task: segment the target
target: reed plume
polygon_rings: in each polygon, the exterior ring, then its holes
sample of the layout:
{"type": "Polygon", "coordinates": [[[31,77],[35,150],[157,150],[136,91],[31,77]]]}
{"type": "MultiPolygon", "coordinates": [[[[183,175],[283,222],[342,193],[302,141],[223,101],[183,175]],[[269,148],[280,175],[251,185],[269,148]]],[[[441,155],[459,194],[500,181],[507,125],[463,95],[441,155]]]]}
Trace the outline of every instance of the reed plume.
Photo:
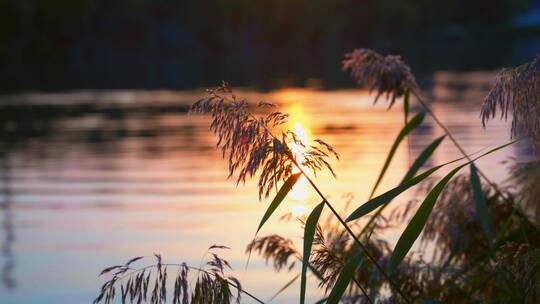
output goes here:
{"type": "MultiPolygon", "coordinates": [[[[314,144],[306,146],[291,130],[281,130],[289,115],[276,111],[256,116],[245,99],[238,99],[225,81],[218,87],[208,90],[206,96],[192,105],[189,113],[209,114],[213,118],[209,129],[218,137],[217,146],[221,149],[223,157],[228,160],[229,178],[238,172],[237,183],[245,183],[247,178],[251,178],[259,172],[259,199],[269,196],[271,190],[280,181],[284,181],[291,175],[297,159],[301,159],[300,165],[310,169],[314,174],[323,169],[327,169],[335,176],[333,169],[327,160],[328,156],[340,157],[332,146],[319,139],[314,140],[314,144]],[[301,157],[290,147],[291,143],[304,147],[301,157]]],[[[256,107],[259,111],[276,107],[271,102],[259,102],[256,107]]]]}
{"type": "Polygon", "coordinates": [[[103,284],[99,294],[93,303],[113,303],[118,296],[122,302],[160,304],[167,303],[168,298],[172,304],[188,304],[192,303],[203,304],[221,304],[240,303],[242,292],[260,303],[264,303],[243,289],[240,281],[233,276],[227,274],[231,267],[228,261],[220,257],[212,250],[219,249],[225,249],[229,247],[218,245],[214,245],[208,248],[209,257],[202,268],[190,266],[185,263],[175,264],[163,263],[161,255],[155,253],[153,257],[135,257],[124,264],[107,267],[99,275],[109,275],[110,279],[103,284]],[[132,267],[139,260],[146,260],[152,258],[155,264],[141,267],[132,267]],[[197,272],[192,278],[190,281],[190,271],[197,272]],[[167,284],[173,281],[175,285],[167,284]],[[173,290],[167,290],[173,285],[173,290]]]}
{"type": "Polygon", "coordinates": [[[495,117],[499,108],[501,119],[507,119],[509,110],[512,112],[512,118],[511,137],[517,136],[519,132],[524,132],[532,138],[533,145],[537,151],[540,143],[540,57],[538,54],[533,60],[515,68],[506,68],[501,70],[496,77],[495,83],[485,99],[481,111],[482,122],[484,126],[491,119],[495,117]]]}
{"type": "Polygon", "coordinates": [[[538,187],[540,180],[540,162],[536,161],[532,161],[520,163],[517,162],[511,166],[510,171],[512,176],[511,180],[516,190],[516,195],[519,199],[523,209],[527,211],[527,214],[537,222],[540,222],[540,187],[538,187]]]}
{"type": "Polygon", "coordinates": [[[273,266],[276,271],[280,271],[283,269],[291,270],[295,265],[295,259],[301,256],[291,240],[275,234],[266,236],[254,238],[246,247],[246,253],[255,252],[265,259],[267,263],[271,261],[273,266]]]}
{"type": "Polygon", "coordinates": [[[496,262],[495,266],[500,272],[514,291],[512,301],[529,304],[540,302],[540,249],[527,244],[509,243],[504,246],[504,250],[500,251],[496,258],[496,262]]]}
{"type": "Polygon", "coordinates": [[[361,86],[367,86],[370,92],[376,91],[375,103],[377,102],[380,96],[384,95],[390,102],[390,107],[394,104],[396,99],[404,95],[407,91],[411,91],[417,89],[416,80],[409,67],[406,63],[402,61],[400,55],[390,55],[384,56],[370,49],[355,49],[351,52],[345,54],[345,58],[342,63],[342,69],[349,72],[352,78],[361,86]]]}
{"type": "MultiPolygon", "coordinates": [[[[481,230],[475,205],[475,198],[469,177],[465,175],[459,175],[450,182],[443,191],[433,211],[426,224],[421,238],[423,247],[433,242],[436,245],[433,253],[433,259],[438,263],[443,263],[450,255],[454,258],[462,259],[471,256],[476,253],[489,249],[489,245],[482,234],[477,232],[481,230]]],[[[503,200],[493,192],[490,188],[485,186],[482,190],[487,199],[491,205],[490,211],[499,208],[498,211],[508,216],[511,210],[511,206],[505,205],[503,200]]],[[[492,212],[491,216],[496,216],[492,212]]]]}
{"type": "MultiPolygon", "coordinates": [[[[334,217],[330,215],[316,227],[313,243],[313,248],[309,260],[310,268],[316,275],[319,281],[319,287],[328,293],[335,283],[338,276],[346,263],[348,253],[354,245],[354,241],[347,232],[334,217]]],[[[257,253],[273,266],[276,271],[290,271],[295,265],[296,260],[303,260],[302,252],[298,251],[291,240],[279,235],[272,234],[265,236],[257,237],[247,245],[246,252],[253,252],[257,253]]],[[[357,285],[363,284],[375,291],[386,281],[382,276],[380,281],[368,283],[368,276],[359,269],[355,275],[355,283],[350,285],[350,290],[342,299],[342,303],[363,303],[365,297],[357,285]]],[[[388,253],[389,249],[388,244],[383,240],[374,237],[366,246],[376,258],[380,258],[383,252],[388,253]]],[[[376,268],[370,261],[365,261],[367,270],[376,268]]],[[[297,219],[301,227],[305,225],[304,219],[297,219]]]]}

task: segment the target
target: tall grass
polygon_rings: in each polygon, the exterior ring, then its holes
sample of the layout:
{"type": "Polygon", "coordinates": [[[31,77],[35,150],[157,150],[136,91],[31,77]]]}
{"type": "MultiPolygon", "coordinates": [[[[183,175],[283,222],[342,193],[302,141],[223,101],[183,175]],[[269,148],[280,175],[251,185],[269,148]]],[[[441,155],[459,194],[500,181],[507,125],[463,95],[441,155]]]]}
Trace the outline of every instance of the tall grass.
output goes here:
{"type": "MultiPolygon", "coordinates": [[[[512,141],[482,153],[468,154],[448,129],[428,106],[408,65],[398,56],[383,56],[371,50],[360,49],[344,55],[343,67],[357,83],[375,93],[375,102],[383,95],[391,107],[402,99],[404,112],[404,125],[390,148],[368,200],[362,203],[348,201],[349,210],[339,211],[316,182],[316,172],[327,170],[334,174],[330,160],[340,158],[331,145],[319,139],[310,144],[303,143],[294,132],[284,128],[288,115],[275,110],[272,104],[263,101],[255,105],[235,95],[226,82],[208,91],[205,97],[192,105],[191,113],[212,116],[210,128],[217,138],[217,146],[228,163],[229,177],[236,176],[237,185],[251,178],[258,178],[259,200],[275,194],[257,228],[257,233],[265,225],[301,176],[305,177],[321,201],[306,218],[299,219],[304,233],[302,250],[295,249],[292,241],[279,235],[257,236],[247,245],[247,253],[255,252],[271,263],[276,271],[292,271],[295,261],[302,261],[301,270],[275,296],[300,279],[299,302],[304,304],[309,274],[327,291],[320,303],[404,303],[442,301],[451,303],[474,302],[521,302],[534,303],[540,300],[540,283],[537,270],[540,245],[536,180],[539,172],[536,161],[513,166],[508,183],[496,184],[474,164],[476,160],[516,143],[512,141]],[[424,148],[398,185],[377,195],[379,187],[400,144],[422,123],[427,113],[445,133],[424,148]],[[458,159],[420,171],[446,137],[464,154],[458,159]],[[419,200],[395,207],[387,217],[381,215],[401,194],[416,186],[419,200]],[[387,229],[405,226],[394,248],[381,237],[387,229]],[[423,106],[423,111],[411,117],[409,110],[411,101],[423,106]],[[451,167],[450,171],[437,180],[434,176],[440,169],[451,167]],[[410,252],[415,242],[420,242],[419,252],[410,252]],[[427,261],[429,244],[435,245],[433,253],[427,261]],[[304,148],[299,152],[293,148],[298,145],[304,148]],[[459,173],[467,166],[470,173],[459,173]],[[325,208],[329,213],[322,220],[325,208]]],[[[513,110],[512,137],[522,133],[531,137],[534,147],[539,141],[539,119],[537,100],[540,95],[540,65],[536,59],[514,69],[503,70],[485,100],[481,113],[484,124],[501,109],[503,119],[513,110]]],[[[198,269],[196,285],[188,285],[187,272],[195,267],[181,264],[175,278],[172,303],[229,303],[234,300],[239,302],[242,292],[259,302],[264,302],[243,289],[237,279],[225,275],[229,264],[214,253],[206,269],[198,269]],[[230,287],[237,290],[235,298],[230,287]]],[[[157,264],[135,269],[130,266],[137,258],[124,265],[107,268],[104,273],[112,273],[112,277],[104,284],[96,301],[108,303],[114,300],[116,290],[120,288],[123,302],[126,298],[140,302],[163,303],[167,300],[167,268],[156,255],[157,264]],[[153,269],[155,280],[151,298],[146,296],[151,275],[149,269],[153,269]]],[[[223,246],[211,246],[212,251],[223,246]]]]}

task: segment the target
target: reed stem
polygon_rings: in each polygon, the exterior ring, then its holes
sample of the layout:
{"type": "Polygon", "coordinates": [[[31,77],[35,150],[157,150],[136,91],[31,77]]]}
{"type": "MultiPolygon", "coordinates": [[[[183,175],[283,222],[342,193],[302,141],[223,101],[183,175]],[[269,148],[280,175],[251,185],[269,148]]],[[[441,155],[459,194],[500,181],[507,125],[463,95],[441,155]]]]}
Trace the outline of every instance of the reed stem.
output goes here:
{"type": "Polygon", "coordinates": [[[341,224],[351,236],[364,252],[369,259],[381,273],[389,283],[393,289],[395,289],[404,300],[407,303],[411,303],[409,299],[405,295],[384,269],[369,252],[366,247],[359,239],[356,235],[342,218],[332,205],[326,198],[313,181],[305,172],[294,158],[290,157],[292,161],[295,165],[306,178],[312,187],[318,194],[341,224]]]}
{"type": "MultiPolygon", "coordinates": [[[[438,118],[435,114],[429,107],[427,104],[415,90],[411,90],[412,94],[416,97],[418,101],[424,108],[428,114],[432,117],[435,122],[445,133],[455,146],[462,154],[467,160],[472,162],[472,160],[462,147],[457,141],[450,131],[438,118]]],[[[507,202],[515,206],[515,203],[502,192],[496,184],[490,180],[487,176],[481,169],[477,167],[477,171],[482,178],[507,202]]]]}

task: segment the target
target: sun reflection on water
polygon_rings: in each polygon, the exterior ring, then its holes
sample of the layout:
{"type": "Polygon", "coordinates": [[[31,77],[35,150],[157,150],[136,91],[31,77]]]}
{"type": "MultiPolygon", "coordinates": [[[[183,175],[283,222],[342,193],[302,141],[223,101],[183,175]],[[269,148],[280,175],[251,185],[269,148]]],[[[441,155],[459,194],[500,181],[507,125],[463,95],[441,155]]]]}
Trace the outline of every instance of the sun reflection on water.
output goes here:
{"type": "MultiPolygon", "coordinates": [[[[301,106],[297,104],[293,104],[288,110],[290,117],[290,123],[292,126],[292,130],[303,145],[291,143],[291,146],[296,157],[299,163],[303,162],[304,158],[303,154],[306,149],[304,146],[308,146],[309,142],[309,122],[301,106]]],[[[308,208],[304,203],[309,194],[310,186],[308,181],[303,175],[291,190],[289,193],[289,197],[300,204],[293,205],[291,210],[294,215],[298,217],[303,215],[308,212],[308,208]]],[[[294,168],[292,173],[297,173],[301,170],[294,168]]]]}

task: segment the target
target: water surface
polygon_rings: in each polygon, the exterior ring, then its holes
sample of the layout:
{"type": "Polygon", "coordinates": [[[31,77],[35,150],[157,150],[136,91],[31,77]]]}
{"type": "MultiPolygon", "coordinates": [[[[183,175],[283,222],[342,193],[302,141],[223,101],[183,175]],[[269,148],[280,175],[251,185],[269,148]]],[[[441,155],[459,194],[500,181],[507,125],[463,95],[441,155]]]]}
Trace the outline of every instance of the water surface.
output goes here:
{"type": "MultiPolygon", "coordinates": [[[[246,289],[266,300],[300,270],[296,268],[289,273],[277,274],[258,257],[254,257],[247,271],[243,271],[246,259],[244,252],[269,201],[259,202],[255,182],[236,187],[233,180],[227,180],[227,166],[214,146],[215,139],[208,130],[208,118],[186,115],[188,104],[203,96],[201,91],[83,91],[49,94],[30,93],[1,97],[0,192],[1,253],[0,260],[0,303],[90,303],[102,282],[97,276],[99,270],[107,266],[124,262],[134,256],[161,253],[166,261],[176,263],[183,261],[196,265],[208,246],[217,243],[232,247],[221,254],[231,261],[246,289]]],[[[236,93],[253,101],[266,100],[277,103],[281,110],[291,114],[290,127],[302,130],[308,139],[322,138],[338,150],[342,160],[332,163],[338,176],[337,181],[328,174],[318,175],[317,184],[341,208],[348,193],[354,196],[354,205],[365,201],[394,139],[404,122],[400,103],[388,111],[384,100],[374,106],[367,92],[354,89],[329,91],[289,88],[265,93],[240,88],[236,93]]],[[[438,101],[430,105],[469,153],[508,141],[508,123],[495,121],[484,131],[478,118],[480,103],[493,77],[489,72],[459,74],[435,73],[433,88],[425,93],[438,101]]],[[[396,185],[421,149],[443,133],[428,117],[422,127],[399,148],[389,172],[380,187],[380,191],[396,185]]],[[[300,249],[302,232],[298,223],[280,221],[278,216],[291,211],[301,213],[319,202],[315,193],[305,186],[297,188],[263,229],[261,234],[280,233],[294,240],[300,249]]],[[[495,180],[501,180],[506,174],[505,167],[496,163],[525,152],[517,145],[480,161],[479,167],[495,180]]],[[[458,150],[446,140],[430,160],[430,165],[442,163],[460,156],[458,150]]],[[[273,302],[292,303],[297,300],[297,290],[294,286],[273,302]]],[[[310,302],[320,294],[314,281],[309,282],[310,302]]],[[[395,240],[399,234],[389,231],[388,240],[395,240]]],[[[394,204],[404,203],[410,196],[406,194],[394,204]]]]}

